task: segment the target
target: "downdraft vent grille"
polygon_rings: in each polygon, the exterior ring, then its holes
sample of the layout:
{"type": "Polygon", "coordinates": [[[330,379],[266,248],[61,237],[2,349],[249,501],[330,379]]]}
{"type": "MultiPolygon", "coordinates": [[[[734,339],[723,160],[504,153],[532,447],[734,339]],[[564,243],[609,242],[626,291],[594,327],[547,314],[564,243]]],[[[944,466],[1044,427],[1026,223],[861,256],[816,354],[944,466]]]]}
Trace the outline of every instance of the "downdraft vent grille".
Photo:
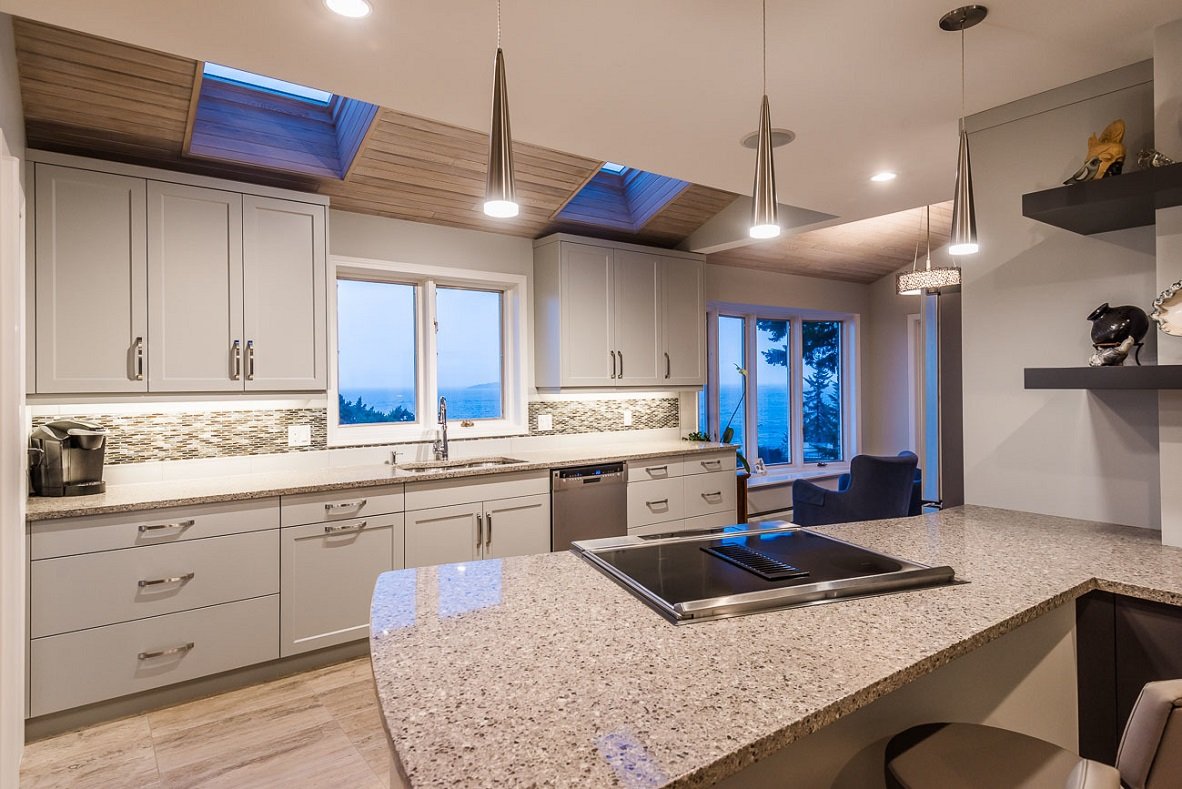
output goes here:
{"type": "Polygon", "coordinates": [[[702,546],[702,550],[748,571],[766,580],[774,581],[805,577],[809,575],[809,571],[803,570],[762,553],[737,545],[723,545],[719,546],[702,546]]]}

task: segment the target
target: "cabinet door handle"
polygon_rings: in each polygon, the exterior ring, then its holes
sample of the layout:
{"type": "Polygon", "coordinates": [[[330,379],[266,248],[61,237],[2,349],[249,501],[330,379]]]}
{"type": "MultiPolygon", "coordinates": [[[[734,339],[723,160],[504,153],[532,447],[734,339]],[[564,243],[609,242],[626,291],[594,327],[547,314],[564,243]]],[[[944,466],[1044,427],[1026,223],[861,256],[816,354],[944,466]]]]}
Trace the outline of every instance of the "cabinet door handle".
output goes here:
{"type": "Polygon", "coordinates": [[[480,550],[483,540],[483,514],[476,514],[477,524],[476,549],[480,550]]]}
{"type": "Polygon", "coordinates": [[[620,380],[624,378],[624,357],[622,351],[618,351],[619,365],[619,375],[617,376],[620,380]]]}
{"type": "Polygon", "coordinates": [[[134,360],[134,371],[133,376],[135,380],[139,381],[144,379],[144,342],[143,337],[136,337],[133,344],[134,360]]]}
{"type": "Polygon", "coordinates": [[[252,339],[247,341],[247,369],[246,376],[247,380],[254,380],[255,374],[255,347],[254,340],[252,339]]]}
{"type": "Polygon", "coordinates": [[[652,501],[646,501],[646,505],[650,507],[659,506],[668,506],[669,502],[668,498],[660,500],[652,501]]]}
{"type": "Polygon", "coordinates": [[[196,524],[194,519],[187,520],[169,523],[151,524],[142,524],[138,526],[138,530],[141,534],[165,530],[184,529],[191,527],[196,524]]]}
{"type": "Polygon", "coordinates": [[[154,658],[189,653],[195,646],[195,642],[187,642],[187,643],[156,651],[142,652],[138,653],[138,659],[142,661],[154,658]]]}
{"type": "Polygon", "coordinates": [[[487,525],[485,543],[485,548],[490,548],[491,544],[493,532],[493,524],[492,515],[490,512],[486,517],[486,523],[487,525]]]}
{"type": "Polygon", "coordinates": [[[327,513],[335,512],[350,509],[358,509],[366,505],[368,499],[360,499],[358,500],[348,501],[333,503],[326,503],[324,507],[327,513]]]}
{"type": "Polygon", "coordinates": [[[669,379],[671,376],[671,361],[669,353],[665,351],[664,355],[666,363],[666,368],[665,379],[669,379]]]}
{"type": "Polygon", "coordinates": [[[195,577],[195,572],[189,572],[184,574],[177,576],[138,581],[138,587],[142,588],[152,586],[168,584],[178,584],[187,582],[195,577]]]}
{"type": "Polygon", "coordinates": [[[238,339],[234,339],[232,349],[232,369],[231,380],[240,380],[242,372],[242,360],[241,341],[238,339]]]}
{"type": "Polygon", "coordinates": [[[367,527],[367,521],[362,521],[358,523],[334,525],[326,525],[324,529],[325,534],[333,534],[346,532],[359,531],[367,527]]]}
{"type": "Polygon", "coordinates": [[[616,351],[612,350],[610,352],[612,363],[612,368],[611,379],[617,379],[616,371],[617,367],[616,356],[616,351]]]}

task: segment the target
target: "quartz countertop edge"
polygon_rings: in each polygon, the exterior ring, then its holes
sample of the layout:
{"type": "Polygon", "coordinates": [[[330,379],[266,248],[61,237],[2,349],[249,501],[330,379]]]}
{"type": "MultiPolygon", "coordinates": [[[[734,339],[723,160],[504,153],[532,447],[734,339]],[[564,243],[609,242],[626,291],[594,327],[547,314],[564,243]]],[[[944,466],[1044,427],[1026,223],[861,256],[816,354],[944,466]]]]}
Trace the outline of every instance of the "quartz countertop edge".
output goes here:
{"type": "MultiPolygon", "coordinates": [[[[592,447],[561,450],[533,450],[501,453],[507,457],[518,458],[526,462],[476,469],[441,469],[414,472],[386,465],[349,466],[311,470],[265,472],[238,475],[115,485],[109,485],[105,493],[82,497],[32,497],[28,499],[26,518],[28,522],[185,506],[301,494],[526,472],[575,465],[642,460],[677,455],[707,454],[736,449],[730,445],[702,442],[664,442],[655,444],[592,447]]],[[[477,457],[456,460],[481,460],[477,457]]]]}
{"type": "Polygon", "coordinates": [[[665,773],[652,786],[695,787],[713,784],[794,742],[1050,612],[1096,590],[1182,606],[1182,549],[1162,546],[1157,531],[968,505],[916,518],[816,527],[820,531],[887,553],[932,565],[951,564],[968,583],[680,626],[670,624],[594,568],[569,554],[503,560],[496,574],[496,603],[454,614],[438,609],[442,568],[421,568],[383,574],[375,591],[371,651],[383,716],[402,770],[412,785],[434,785],[453,778],[458,786],[489,784],[463,778],[468,768],[482,763],[485,778],[499,774],[528,784],[597,785],[613,782],[614,773],[598,736],[624,726],[636,734],[637,746],[665,773]],[[528,655],[532,696],[562,699],[559,709],[547,715],[530,696],[513,695],[517,654],[528,655]],[[462,672],[465,657],[453,650],[458,643],[479,653],[484,678],[474,686],[462,672]],[[546,763],[531,760],[534,753],[569,754],[546,763]],[[545,599],[565,615],[534,610],[545,599]],[[494,641],[501,632],[515,633],[511,644],[494,641]],[[600,676],[607,664],[616,668],[613,675],[600,676]]]}

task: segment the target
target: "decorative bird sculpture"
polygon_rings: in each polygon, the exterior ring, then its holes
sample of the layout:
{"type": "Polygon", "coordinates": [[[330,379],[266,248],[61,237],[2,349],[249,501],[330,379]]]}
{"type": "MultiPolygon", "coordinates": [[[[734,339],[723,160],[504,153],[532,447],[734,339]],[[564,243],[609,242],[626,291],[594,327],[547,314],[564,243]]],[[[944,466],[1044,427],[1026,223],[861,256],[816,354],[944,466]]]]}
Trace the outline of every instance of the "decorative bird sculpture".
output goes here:
{"type": "Polygon", "coordinates": [[[1089,137],[1087,158],[1082,166],[1070,177],[1063,182],[1068,185],[1119,175],[1122,171],[1126,153],[1123,138],[1125,131],[1125,121],[1118,119],[1108,125],[1098,137],[1094,134],[1089,137]]]}

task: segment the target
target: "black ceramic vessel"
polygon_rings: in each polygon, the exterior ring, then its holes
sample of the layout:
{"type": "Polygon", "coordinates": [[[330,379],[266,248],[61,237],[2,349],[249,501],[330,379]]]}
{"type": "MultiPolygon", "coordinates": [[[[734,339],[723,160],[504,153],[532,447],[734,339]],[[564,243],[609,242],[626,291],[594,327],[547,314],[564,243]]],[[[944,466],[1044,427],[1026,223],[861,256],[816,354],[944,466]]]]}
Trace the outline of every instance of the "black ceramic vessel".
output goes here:
{"type": "Polygon", "coordinates": [[[1112,307],[1107,303],[1103,303],[1087,317],[1092,323],[1090,335],[1093,344],[1097,349],[1117,346],[1131,337],[1137,350],[1137,362],[1139,365],[1139,352],[1149,328],[1149,320],[1146,312],[1136,306],[1128,305],[1112,307]]]}

